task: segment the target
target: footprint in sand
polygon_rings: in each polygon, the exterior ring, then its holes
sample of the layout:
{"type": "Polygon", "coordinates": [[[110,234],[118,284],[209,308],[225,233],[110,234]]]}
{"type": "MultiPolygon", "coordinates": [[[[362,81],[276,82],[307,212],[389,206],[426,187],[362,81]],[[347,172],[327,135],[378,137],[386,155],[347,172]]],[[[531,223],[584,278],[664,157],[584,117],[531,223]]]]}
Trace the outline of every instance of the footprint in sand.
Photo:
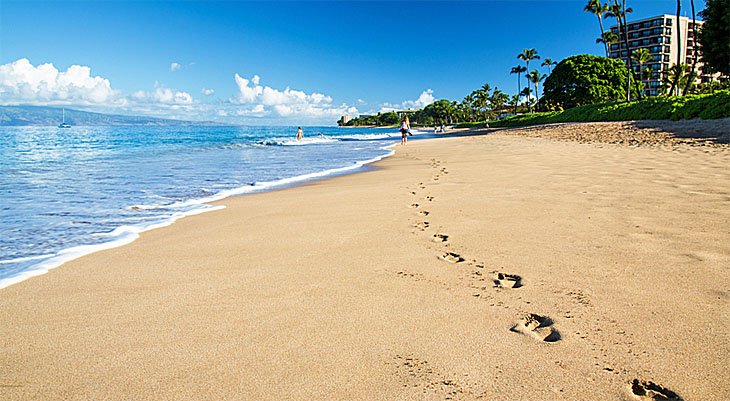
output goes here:
{"type": "Polygon", "coordinates": [[[521,276],[517,275],[498,272],[495,277],[494,282],[494,286],[498,288],[518,288],[522,286],[521,280],[521,276]]]}
{"type": "Polygon", "coordinates": [[[463,258],[458,254],[451,252],[446,252],[440,255],[439,254],[439,259],[443,260],[450,263],[460,263],[465,261],[465,259],[463,258]]]}
{"type": "Polygon", "coordinates": [[[430,202],[434,200],[434,197],[432,196],[426,196],[425,199],[430,202]]]}
{"type": "Polygon", "coordinates": [[[417,203],[413,203],[408,207],[413,208],[418,208],[421,206],[417,203]]]}
{"type": "Polygon", "coordinates": [[[423,222],[418,222],[414,224],[413,225],[413,226],[421,231],[425,231],[425,229],[429,227],[430,223],[425,221],[423,222]]]}
{"type": "Polygon", "coordinates": [[[635,378],[631,384],[631,392],[638,400],[650,400],[679,401],[683,401],[682,397],[670,390],[660,386],[650,381],[641,381],[635,378]]]}
{"type": "Polygon", "coordinates": [[[447,242],[449,236],[445,234],[442,234],[438,233],[433,235],[433,241],[436,242],[447,242]]]}
{"type": "Polygon", "coordinates": [[[428,211],[419,211],[419,213],[418,214],[423,216],[427,216],[431,213],[428,211]]]}
{"type": "Polygon", "coordinates": [[[540,341],[551,343],[559,341],[561,337],[560,333],[553,327],[553,321],[548,317],[535,314],[528,314],[510,329],[510,331],[530,336],[540,341]]]}

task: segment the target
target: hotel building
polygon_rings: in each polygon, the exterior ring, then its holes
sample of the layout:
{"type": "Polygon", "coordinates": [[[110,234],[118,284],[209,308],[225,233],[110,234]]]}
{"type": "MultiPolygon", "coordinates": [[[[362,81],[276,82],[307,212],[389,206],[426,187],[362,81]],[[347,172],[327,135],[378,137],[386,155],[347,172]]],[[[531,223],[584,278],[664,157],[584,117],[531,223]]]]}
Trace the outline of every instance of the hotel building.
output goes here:
{"type": "MultiPolygon", "coordinates": [[[[642,73],[639,66],[633,60],[635,76],[640,78],[643,74],[644,94],[654,96],[664,93],[661,88],[663,79],[667,77],[670,69],[677,61],[678,48],[675,27],[677,21],[674,15],[665,14],[628,23],[628,37],[629,45],[628,52],[623,41],[623,31],[619,43],[611,44],[609,58],[622,59],[625,63],[632,52],[642,48],[647,48],[653,59],[645,64],[642,69],[649,69],[651,73],[642,73]]],[[[693,24],[691,18],[680,17],[679,22],[682,43],[681,50],[681,60],[688,65],[692,65],[694,50],[699,45],[693,33],[693,24]]],[[[702,74],[702,63],[698,60],[696,82],[710,82],[714,77],[708,74],[702,74]]],[[[614,25],[610,28],[613,33],[618,34],[618,26],[614,25]]],[[[698,33],[703,22],[698,20],[698,33]]]]}

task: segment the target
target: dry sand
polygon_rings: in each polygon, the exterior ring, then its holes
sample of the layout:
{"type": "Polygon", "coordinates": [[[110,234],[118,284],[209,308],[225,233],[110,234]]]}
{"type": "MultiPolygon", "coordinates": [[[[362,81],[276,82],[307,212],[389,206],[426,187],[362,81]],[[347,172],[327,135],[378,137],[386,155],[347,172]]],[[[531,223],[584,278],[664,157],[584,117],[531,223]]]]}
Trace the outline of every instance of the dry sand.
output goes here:
{"type": "MultiPolygon", "coordinates": [[[[228,209],[186,218],[169,227],[149,232],[133,244],[80,258],[48,273],[0,291],[0,399],[351,399],[648,400],[659,394],[676,394],[686,400],[728,400],[730,370],[730,151],[723,147],[660,146],[639,147],[512,136],[513,130],[496,134],[413,141],[369,171],[283,190],[223,200],[228,209]]],[[[560,136],[561,127],[541,128],[545,137],[560,136]]]]}

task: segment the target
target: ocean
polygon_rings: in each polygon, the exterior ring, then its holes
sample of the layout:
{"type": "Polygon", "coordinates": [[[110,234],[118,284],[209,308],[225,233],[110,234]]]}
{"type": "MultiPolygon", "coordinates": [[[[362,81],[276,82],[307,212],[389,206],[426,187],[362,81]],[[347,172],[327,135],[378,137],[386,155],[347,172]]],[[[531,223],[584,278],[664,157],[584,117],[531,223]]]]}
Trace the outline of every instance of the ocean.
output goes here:
{"type": "Polygon", "coordinates": [[[393,128],[304,127],[304,140],[296,141],[296,127],[230,127],[73,127],[69,129],[50,127],[0,127],[0,289],[43,273],[67,261],[96,251],[126,244],[137,238],[140,232],[168,225],[182,217],[221,208],[206,203],[230,196],[268,190],[356,170],[393,152],[385,147],[400,142],[400,134],[393,128]]]}

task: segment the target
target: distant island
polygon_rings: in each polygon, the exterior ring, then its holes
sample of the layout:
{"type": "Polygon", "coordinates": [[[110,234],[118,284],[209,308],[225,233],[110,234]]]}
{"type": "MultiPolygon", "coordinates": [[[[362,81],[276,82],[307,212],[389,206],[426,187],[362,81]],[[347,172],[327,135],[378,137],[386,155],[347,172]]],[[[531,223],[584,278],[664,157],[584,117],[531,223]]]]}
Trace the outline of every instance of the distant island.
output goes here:
{"type": "MultiPolygon", "coordinates": [[[[229,125],[210,121],[188,121],[139,116],[134,116],[98,113],[65,108],[65,121],[72,126],[216,126],[229,125]]],[[[0,126],[57,126],[61,120],[62,108],[58,107],[32,106],[0,106],[0,126]]]]}

